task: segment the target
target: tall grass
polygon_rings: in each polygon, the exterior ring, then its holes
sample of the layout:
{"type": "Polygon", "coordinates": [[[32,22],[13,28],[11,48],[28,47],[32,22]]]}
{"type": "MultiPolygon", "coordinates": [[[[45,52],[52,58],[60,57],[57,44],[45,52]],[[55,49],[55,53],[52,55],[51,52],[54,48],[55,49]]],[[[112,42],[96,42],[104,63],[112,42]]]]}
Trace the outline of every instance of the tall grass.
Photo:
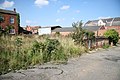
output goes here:
{"type": "Polygon", "coordinates": [[[48,62],[53,62],[57,63],[62,62],[66,63],[68,59],[68,58],[73,57],[79,56],[86,51],[86,48],[82,46],[78,45],[75,45],[73,41],[70,37],[57,37],[43,36],[39,36],[33,35],[35,36],[29,35],[24,35],[20,36],[0,36],[0,74],[4,74],[10,71],[12,71],[22,69],[27,69],[28,66],[32,66],[36,64],[42,64],[48,62]]]}
{"type": "Polygon", "coordinates": [[[74,57],[82,55],[83,53],[87,51],[87,50],[84,46],[80,45],[75,45],[75,44],[71,37],[58,37],[58,39],[64,48],[64,53],[69,57],[74,57]]]}

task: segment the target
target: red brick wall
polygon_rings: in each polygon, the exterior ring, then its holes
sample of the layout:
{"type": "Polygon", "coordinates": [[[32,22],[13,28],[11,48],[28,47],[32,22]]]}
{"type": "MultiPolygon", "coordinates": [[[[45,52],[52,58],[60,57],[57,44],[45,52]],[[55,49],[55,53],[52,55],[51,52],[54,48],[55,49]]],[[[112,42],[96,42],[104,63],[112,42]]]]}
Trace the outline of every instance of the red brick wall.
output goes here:
{"type": "MultiPolygon", "coordinates": [[[[71,33],[73,32],[60,32],[60,35],[65,36],[67,36],[71,33]]],[[[56,34],[56,32],[52,32],[52,35],[56,34]]]]}
{"type": "Polygon", "coordinates": [[[107,29],[115,29],[119,34],[120,37],[120,26],[107,26],[107,29]]]}
{"type": "Polygon", "coordinates": [[[120,29],[120,26],[106,26],[107,29],[120,29]]]}
{"type": "Polygon", "coordinates": [[[106,31],[105,29],[103,30],[98,30],[98,36],[103,36],[106,31]]]}
{"type": "Polygon", "coordinates": [[[97,36],[103,36],[105,32],[109,29],[115,29],[119,34],[120,37],[120,26],[106,26],[105,29],[100,30],[96,31],[95,32],[95,36],[99,35],[97,36]]]}
{"type": "Polygon", "coordinates": [[[26,28],[27,31],[32,31],[32,27],[28,26],[26,28]]]}
{"type": "Polygon", "coordinates": [[[15,31],[15,33],[18,33],[18,28],[17,15],[7,14],[0,13],[4,18],[4,22],[0,23],[0,27],[1,25],[4,30],[6,27],[6,26],[11,25],[14,27],[15,31]],[[10,18],[13,17],[14,19],[14,23],[12,25],[10,22],[10,18]]]}

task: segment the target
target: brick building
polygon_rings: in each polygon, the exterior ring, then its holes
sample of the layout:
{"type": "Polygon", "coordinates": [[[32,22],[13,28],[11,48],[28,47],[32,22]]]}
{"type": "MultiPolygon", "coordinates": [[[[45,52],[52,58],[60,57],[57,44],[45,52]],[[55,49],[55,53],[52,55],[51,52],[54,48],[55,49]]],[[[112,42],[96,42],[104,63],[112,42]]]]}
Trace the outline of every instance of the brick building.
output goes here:
{"type": "Polygon", "coordinates": [[[75,31],[75,28],[71,27],[64,27],[62,28],[57,28],[53,30],[52,31],[52,35],[56,34],[57,33],[58,33],[63,36],[67,36],[75,31]]]}
{"type": "Polygon", "coordinates": [[[8,10],[0,9],[0,17],[1,21],[0,22],[0,26],[4,32],[6,29],[9,29],[9,33],[12,34],[18,34],[18,21],[17,17],[18,13],[17,14],[15,7],[13,11],[8,10]]]}
{"type": "Polygon", "coordinates": [[[116,17],[114,18],[101,19],[97,20],[89,20],[88,23],[87,21],[83,27],[85,29],[89,30],[94,31],[96,36],[103,36],[104,33],[109,29],[115,29],[119,34],[120,37],[120,17],[116,17]]]}
{"type": "Polygon", "coordinates": [[[91,40],[88,42],[88,44],[93,46],[93,43],[95,43],[95,46],[98,46],[96,47],[101,46],[101,48],[103,44],[104,46],[104,44],[109,42],[108,41],[104,36],[104,34],[107,30],[111,29],[115,29],[119,34],[120,37],[120,17],[116,17],[114,18],[101,19],[97,20],[91,20],[85,23],[85,25],[81,28],[91,31],[93,31],[95,34],[96,39],[95,42],[91,40]]]}
{"type": "Polygon", "coordinates": [[[38,29],[42,27],[40,26],[27,26],[26,25],[25,30],[32,32],[32,34],[38,34],[38,29]]]}

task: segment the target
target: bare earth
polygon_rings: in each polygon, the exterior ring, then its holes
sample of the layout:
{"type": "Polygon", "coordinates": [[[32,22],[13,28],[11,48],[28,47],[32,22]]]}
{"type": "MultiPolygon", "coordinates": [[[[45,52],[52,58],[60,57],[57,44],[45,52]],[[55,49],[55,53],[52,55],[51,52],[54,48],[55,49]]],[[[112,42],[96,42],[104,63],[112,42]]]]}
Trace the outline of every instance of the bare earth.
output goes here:
{"type": "Polygon", "coordinates": [[[43,65],[37,66],[36,65],[34,69],[22,70],[20,70],[16,72],[15,73],[11,72],[7,74],[3,75],[0,76],[0,80],[120,80],[120,44],[118,47],[114,47],[106,50],[99,50],[95,52],[92,52],[92,54],[85,54],[80,57],[76,58],[70,59],[66,65],[64,64],[58,65],[48,64],[50,63],[43,65]]]}

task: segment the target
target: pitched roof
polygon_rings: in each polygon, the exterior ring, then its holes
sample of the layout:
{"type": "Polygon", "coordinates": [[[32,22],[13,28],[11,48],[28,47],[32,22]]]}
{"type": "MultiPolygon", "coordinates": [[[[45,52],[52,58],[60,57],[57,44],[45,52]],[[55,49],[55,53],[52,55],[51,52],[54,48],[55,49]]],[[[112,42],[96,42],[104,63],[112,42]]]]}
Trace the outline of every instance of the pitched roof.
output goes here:
{"type": "Polygon", "coordinates": [[[115,17],[117,18],[112,18],[111,22],[107,22],[106,26],[120,26],[120,17],[115,17]],[[112,20],[113,20],[113,21],[112,22],[112,20]]]}
{"type": "Polygon", "coordinates": [[[91,31],[96,31],[100,29],[100,26],[83,26],[82,29],[85,29],[91,31]]]}
{"type": "Polygon", "coordinates": [[[0,9],[0,13],[12,14],[16,15],[17,13],[14,11],[8,10],[0,9]]]}
{"type": "MultiPolygon", "coordinates": [[[[106,26],[120,26],[120,17],[114,17],[116,18],[112,18],[100,19],[101,20],[105,23],[106,23],[106,26]]],[[[92,26],[97,26],[99,20],[88,20],[90,21],[86,22],[85,26],[88,26],[88,24],[92,23],[92,26]],[[97,24],[96,25],[96,23],[97,23],[97,24]]]]}
{"type": "Polygon", "coordinates": [[[51,31],[54,32],[71,32],[75,31],[75,28],[71,27],[66,27],[62,28],[57,28],[51,31]]]}
{"type": "Polygon", "coordinates": [[[104,23],[109,22],[110,22],[114,19],[112,18],[107,18],[105,19],[101,19],[104,23]]]}
{"type": "Polygon", "coordinates": [[[120,17],[117,17],[113,20],[116,21],[120,21],[120,17]]]}
{"type": "Polygon", "coordinates": [[[92,22],[96,23],[100,20],[90,20],[87,22],[85,23],[88,24],[92,22]]]}
{"type": "Polygon", "coordinates": [[[51,30],[53,30],[57,28],[61,28],[61,26],[47,26],[45,27],[40,27],[43,28],[51,28],[51,30]]]}

